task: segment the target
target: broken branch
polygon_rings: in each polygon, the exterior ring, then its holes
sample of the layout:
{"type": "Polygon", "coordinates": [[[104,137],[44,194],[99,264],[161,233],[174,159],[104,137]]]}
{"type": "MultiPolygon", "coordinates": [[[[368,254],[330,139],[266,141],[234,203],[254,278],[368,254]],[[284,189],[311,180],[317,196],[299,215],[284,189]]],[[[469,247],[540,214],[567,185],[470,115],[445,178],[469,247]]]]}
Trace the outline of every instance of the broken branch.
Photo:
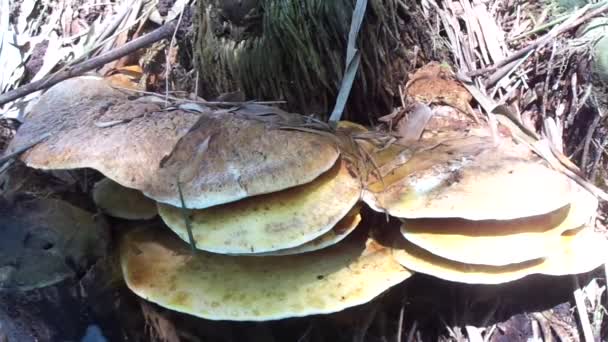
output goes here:
{"type": "Polygon", "coordinates": [[[33,82],[13,90],[0,95],[0,105],[13,101],[36,91],[48,88],[66,79],[81,75],[86,72],[95,69],[129,54],[141,48],[143,48],[163,39],[171,36],[176,28],[176,23],[172,21],[147,34],[136,39],[118,48],[108,51],[108,52],[50,75],[38,81],[33,82]]]}

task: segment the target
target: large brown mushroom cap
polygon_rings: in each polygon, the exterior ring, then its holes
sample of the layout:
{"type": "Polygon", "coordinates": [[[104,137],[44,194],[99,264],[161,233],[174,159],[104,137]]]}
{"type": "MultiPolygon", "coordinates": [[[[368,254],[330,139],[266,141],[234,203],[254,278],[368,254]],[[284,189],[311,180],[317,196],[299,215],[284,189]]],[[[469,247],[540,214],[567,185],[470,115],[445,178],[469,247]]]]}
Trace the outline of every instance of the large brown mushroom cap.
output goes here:
{"type": "Polygon", "coordinates": [[[166,110],[158,102],[145,99],[130,101],[125,94],[112,88],[101,79],[87,78],[75,78],[57,84],[41,97],[40,102],[34,107],[7,150],[10,153],[39,139],[48,133],[49,137],[22,155],[21,159],[30,167],[44,169],[94,168],[125,187],[137,189],[157,201],[179,206],[177,179],[181,181],[186,204],[191,208],[202,208],[238,200],[250,196],[273,192],[310,182],[331,167],[340,155],[334,144],[320,135],[304,132],[275,129],[268,123],[252,119],[245,106],[229,113],[207,109],[201,114],[178,109],[166,110]]]}
{"type": "Polygon", "coordinates": [[[532,274],[541,274],[558,276],[572,274],[586,273],[602,265],[608,256],[608,241],[602,236],[593,232],[593,227],[586,227],[576,230],[567,232],[562,235],[559,246],[549,256],[520,263],[501,266],[475,265],[462,263],[442,258],[424,250],[403,239],[394,242],[396,247],[393,251],[393,255],[397,261],[412,271],[428,274],[443,279],[458,282],[474,284],[498,284],[513,281],[532,274]]]}
{"type": "MultiPolygon", "coordinates": [[[[359,179],[351,174],[345,161],[339,161],[334,167],[310,183],[278,192],[249,198],[219,206],[195,210],[188,210],[187,214],[191,224],[193,236],[198,249],[214,252],[230,254],[261,253],[289,248],[301,245],[326,233],[351,210],[360,198],[361,187],[359,179]]],[[[186,223],[181,208],[159,204],[159,213],[165,223],[185,241],[189,241],[186,223]]]]}
{"type": "Polygon", "coordinates": [[[145,220],[153,218],[157,215],[156,203],[149,198],[144,196],[140,191],[133,189],[126,188],[107,178],[105,178],[96,183],[92,191],[93,199],[97,207],[103,212],[110,216],[130,220],[145,220]]]}
{"type": "Polygon", "coordinates": [[[364,201],[377,211],[385,211],[391,215],[402,218],[426,218],[457,217],[473,220],[507,220],[544,214],[558,209],[568,204],[571,200],[571,185],[567,177],[552,169],[525,147],[514,143],[506,139],[501,139],[496,146],[490,137],[467,135],[469,136],[447,138],[442,141],[435,138],[428,143],[426,149],[419,149],[411,154],[411,158],[384,175],[382,180],[369,185],[363,196],[364,201]]]}
{"type": "Polygon", "coordinates": [[[384,291],[408,278],[412,274],[391,258],[390,250],[372,243],[366,246],[364,236],[354,236],[334,246],[318,251],[301,255],[268,257],[230,256],[200,252],[193,254],[188,245],[171,233],[161,230],[142,229],[128,233],[121,246],[121,261],[124,277],[129,288],[138,295],[167,308],[207,319],[217,320],[260,321],[335,312],[370,301],[384,291]]]}
{"type": "Polygon", "coordinates": [[[401,231],[405,238],[414,244],[440,257],[468,264],[478,264],[498,266],[522,262],[547,256],[555,251],[559,247],[561,234],[566,231],[580,227],[588,223],[597,210],[598,202],[594,196],[583,189],[575,192],[575,198],[571,204],[548,214],[503,221],[498,220],[471,221],[458,218],[424,219],[416,219],[406,220],[402,226],[401,231]]]}

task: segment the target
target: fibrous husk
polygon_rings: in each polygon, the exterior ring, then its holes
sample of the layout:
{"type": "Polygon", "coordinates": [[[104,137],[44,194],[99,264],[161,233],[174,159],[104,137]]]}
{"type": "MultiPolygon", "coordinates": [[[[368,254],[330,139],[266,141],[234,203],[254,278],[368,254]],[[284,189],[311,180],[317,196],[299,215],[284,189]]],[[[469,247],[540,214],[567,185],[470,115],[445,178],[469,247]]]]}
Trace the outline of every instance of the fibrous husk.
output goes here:
{"type": "MultiPolygon", "coordinates": [[[[121,92],[112,88],[101,79],[77,78],[61,82],[47,91],[31,112],[8,149],[9,154],[49,133],[49,137],[22,155],[21,159],[30,167],[45,169],[93,168],[125,187],[137,189],[157,201],[177,206],[181,205],[178,194],[177,180],[181,182],[185,202],[189,208],[202,208],[234,201],[250,196],[273,192],[310,182],[333,165],[338,158],[339,152],[333,143],[316,134],[275,129],[273,124],[254,119],[247,113],[247,105],[231,112],[203,109],[202,113],[183,110],[165,110],[160,102],[145,98],[131,101],[121,92]]],[[[268,114],[274,110],[268,106],[268,114]]]]}
{"type": "Polygon", "coordinates": [[[456,217],[472,220],[508,220],[544,214],[558,209],[571,202],[571,184],[567,177],[552,169],[542,160],[522,145],[517,145],[510,140],[501,138],[495,143],[490,136],[466,135],[462,134],[444,138],[440,135],[426,141],[419,142],[420,147],[414,151],[405,150],[409,156],[405,161],[395,164],[391,170],[384,170],[381,179],[368,185],[363,197],[364,201],[374,209],[401,218],[429,218],[456,217]]]}
{"type": "Polygon", "coordinates": [[[300,255],[268,257],[230,256],[202,252],[192,253],[188,245],[174,235],[164,230],[142,229],[128,233],[121,246],[121,263],[127,285],[136,294],[169,309],[212,320],[260,321],[335,312],[370,301],[387,289],[407,279],[411,274],[392,258],[389,250],[370,241],[366,244],[364,235],[355,236],[329,248],[300,255]]]}
{"type": "MultiPolygon", "coordinates": [[[[217,94],[241,90],[250,98],[263,99],[284,99],[291,108],[303,113],[330,113],[343,77],[349,31],[355,0],[293,0],[221,1],[205,0],[198,3],[198,30],[195,50],[198,68],[201,72],[201,85],[205,94],[217,94]]],[[[440,55],[447,51],[442,45],[432,44],[432,32],[419,9],[396,0],[370,0],[367,6],[366,15],[357,40],[357,45],[362,54],[360,67],[353,86],[347,110],[356,113],[381,113],[392,108],[399,92],[398,86],[406,77],[406,72],[413,61],[430,60],[432,54],[440,55]],[[413,53],[407,46],[419,46],[413,53]]],[[[368,119],[366,115],[358,117],[363,120],[368,119]]]]}
{"type": "Polygon", "coordinates": [[[93,199],[97,207],[103,212],[113,217],[131,220],[145,220],[153,218],[157,215],[156,203],[149,198],[143,195],[140,191],[124,187],[113,181],[105,177],[104,179],[96,183],[92,191],[93,199]]]}
{"type": "Polygon", "coordinates": [[[568,230],[575,229],[589,223],[596,212],[598,205],[598,200],[584,189],[578,189],[572,203],[551,213],[518,219],[502,221],[498,220],[471,221],[458,218],[420,219],[405,220],[401,228],[402,235],[412,243],[440,257],[463,263],[502,266],[509,264],[518,263],[547,256],[559,248],[562,233],[568,230]]]}
{"type": "Polygon", "coordinates": [[[397,261],[412,271],[428,274],[439,278],[451,281],[474,284],[498,284],[513,281],[534,274],[539,274],[559,276],[564,275],[585,273],[591,271],[604,263],[608,254],[608,241],[602,236],[594,232],[592,227],[588,226],[580,229],[565,232],[561,237],[559,246],[549,256],[520,263],[503,266],[475,265],[462,263],[442,258],[422,249],[404,239],[398,240],[393,240],[393,255],[397,261]]]}
{"type": "MultiPolygon", "coordinates": [[[[250,198],[219,206],[196,210],[187,210],[186,214],[191,223],[192,231],[196,247],[203,250],[220,253],[234,254],[270,252],[298,246],[310,241],[326,233],[351,210],[360,198],[361,188],[359,179],[352,175],[346,162],[340,160],[334,167],[310,183],[278,192],[250,198]]],[[[165,205],[159,205],[159,213],[165,223],[185,241],[189,241],[186,222],[181,208],[165,205]]]]}

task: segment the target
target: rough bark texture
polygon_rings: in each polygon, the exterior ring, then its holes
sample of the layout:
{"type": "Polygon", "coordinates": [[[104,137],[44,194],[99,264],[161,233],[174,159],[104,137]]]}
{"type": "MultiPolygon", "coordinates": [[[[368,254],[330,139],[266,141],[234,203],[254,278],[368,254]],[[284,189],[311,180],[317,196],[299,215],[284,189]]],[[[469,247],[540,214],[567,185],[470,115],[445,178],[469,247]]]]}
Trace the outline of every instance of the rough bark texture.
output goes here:
{"type": "MultiPolygon", "coordinates": [[[[324,1],[320,0],[265,0],[238,2],[223,1],[220,7],[212,0],[201,0],[199,4],[197,42],[195,47],[200,75],[200,88],[203,96],[209,98],[228,92],[242,91],[248,99],[286,100],[288,109],[306,114],[313,113],[325,116],[333,107],[343,74],[348,33],[355,0],[324,1]]],[[[408,71],[430,60],[446,60],[448,55],[433,39],[433,27],[423,16],[416,4],[393,0],[370,0],[362,29],[359,35],[358,46],[363,53],[360,70],[353,86],[346,112],[348,118],[367,123],[370,118],[390,111],[399,99],[398,85],[405,84],[408,71]]]]}

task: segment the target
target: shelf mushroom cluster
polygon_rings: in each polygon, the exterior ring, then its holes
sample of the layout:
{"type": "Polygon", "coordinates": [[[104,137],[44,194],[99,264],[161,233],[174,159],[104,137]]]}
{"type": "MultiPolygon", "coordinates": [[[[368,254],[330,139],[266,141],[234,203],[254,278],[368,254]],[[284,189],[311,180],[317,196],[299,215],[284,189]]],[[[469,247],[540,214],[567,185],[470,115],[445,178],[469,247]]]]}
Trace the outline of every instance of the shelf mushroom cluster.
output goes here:
{"type": "Polygon", "coordinates": [[[65,81],[48,90],[33,109],[7,151],[11,153],[48,132],[48,138],[20,156],[29,167],[44,169],[94,168],[106,176],[92,191],[99,209],[116,218],[146,220],[123,237],[120,249],[122,268],[127,286],[136,294],[164,307],[213,320],[267,320],[334,312],[369,301],[418,271],[458,282],[497,283],[518,279],[532,273],[559,274],[586,272],[603,263],[606,241],[596,238],[589,224],[598,206],[595,198],[543,163],[541,159],[508,139],[494,140],[481,129],[434,132],[409,145],[377,146],[362,127],[342,122],[333,133],[298,129],[306,118],[250,103],[227,110],[177,105],[169,109],[151,98],[133,99],[96,78],[81,77],[65,81]],[[401,231],[360,225],[363,205],[403,220],[401,231]],[[280,124],[293,129],[277,129],[280,124]]]}
{"type": "Polygon", "coordinates": [[[522,146],[504,138],[494,144],[491,138],[480,135],[447,137],[441,146],[430,144],[434,148],[418,151],[403,164],[392,168],[384,175],[383,180],[370,184],[362,197],[370,206],[402,220],[400,232],[380,232],[378,239],[392,247],[395,259],[408,269],[452,281],[477,284],[497,284],[515,280],[531,274],[563,275],[588,272],[599,266],[606,258],[607,246],[604,237],[594,232],[593,221],[598,205],[597,199],[577,184],[547,166],[545,162],[522,146]]]}

